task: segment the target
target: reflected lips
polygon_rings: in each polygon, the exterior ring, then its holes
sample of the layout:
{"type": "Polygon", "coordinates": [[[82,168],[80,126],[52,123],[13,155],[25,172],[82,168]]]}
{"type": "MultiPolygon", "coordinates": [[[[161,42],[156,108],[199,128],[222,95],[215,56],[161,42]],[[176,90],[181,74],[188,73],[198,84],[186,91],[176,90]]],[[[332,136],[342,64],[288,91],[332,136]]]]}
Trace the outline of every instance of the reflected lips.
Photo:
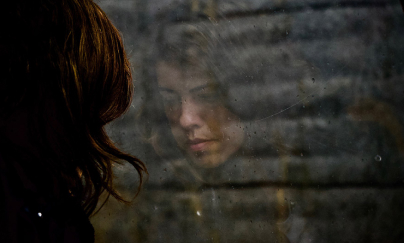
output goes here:
{"type": "Polygon", "coordinates": [[[191,150],[197,152],[195,151],[200,151],[205,150],[210,143],[214,141],[214,140],[196,139],[192,140],[190,140],[186,143],[188,143],[191,150]]]}

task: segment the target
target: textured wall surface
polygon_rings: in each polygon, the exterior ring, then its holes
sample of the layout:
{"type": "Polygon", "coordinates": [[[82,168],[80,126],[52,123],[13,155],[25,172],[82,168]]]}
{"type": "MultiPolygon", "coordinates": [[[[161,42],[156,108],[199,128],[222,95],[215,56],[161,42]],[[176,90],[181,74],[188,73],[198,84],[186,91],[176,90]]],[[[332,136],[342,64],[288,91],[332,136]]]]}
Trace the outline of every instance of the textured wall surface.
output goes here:
{"type": "MultiPolygon", "coordinates": [[[[180,0],[98,0],[99,4],[111,18],[121,32],[133,67],[136,88],[133,105],[126,115],[108,127],[109,133],[118,146],[142,159],[149,169],[149,176],[139,196],[129,205],[110,200],[92,220],[96,233],[97,242],[404,242],[404,236],[404,129],[404,14],[399,1],[367,0],[336,1],[324,0],[285,0],[275,1],[253,0],[180,0]],[[150,87],[156,80],[155,59],[158,54],[158,37],[180,41],[184,34],[195,31],[225,44],[214,53],[217,76],[229,85],[229,98],[234,109],[250,115],[250,120],[245,120],[245,152],[214,168],[197,168],[183,158],[174,157],[160,158],[142,135],[142,127],[150,121],[144,116],[138,116],[142,111],[149,108],[150,87]]],[[[126,198],[132,198],[136,189],[138,177],[133,168],[123,165],[116,168],[116,185],[126,198]]],[[[161,127],[168,127],[167,120],[161,120],[161,127]]]]}

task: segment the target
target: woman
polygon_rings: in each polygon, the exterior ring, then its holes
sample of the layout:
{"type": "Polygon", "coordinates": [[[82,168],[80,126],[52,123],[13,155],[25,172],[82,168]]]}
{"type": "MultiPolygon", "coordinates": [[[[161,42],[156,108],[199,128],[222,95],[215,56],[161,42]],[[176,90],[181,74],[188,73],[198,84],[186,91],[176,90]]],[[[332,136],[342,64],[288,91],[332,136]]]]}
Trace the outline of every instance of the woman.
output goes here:
{"type": "Polygon", "coordinates": [[[243,141],[244,137],[243,125],[239,117],[230,110],[224,103],[224,96],[218,86],[212,79],[205,70],[201,70],[196,63],[192,66],[194,64],[181,65],[177,63],[160,60],[157,64],[157,76],[159,92],[163,100],[165,113],[168,119],[173,136],[179,147],[189,159],[198,165],[204,167],[215,167],[223,163],[234,153],[239,149],[243,141]]]}
{"type": "Polygon", "coordinates": [[[129,64],[124,51],[120,35],[101,9],[92,0],[41,0],[29,1],[18,0],[7,2],[0,10],[2,33],[0,37],[1,82],[0,86],[0,192],[2,196],[0,218],[0,242],[94,242],[94,232],[88,218],[95,210],[101,194],[105,191],[120,201],[124,201],[114,189],[112,183],[112,165],[124,161],[133,165],[138,172],[142,182],[142,171],[146,172],[145,165],[135,157],[118,150],[107,136],[104,130],[106,124],[123,114],[130,104],[133,89],[129,64]]]}

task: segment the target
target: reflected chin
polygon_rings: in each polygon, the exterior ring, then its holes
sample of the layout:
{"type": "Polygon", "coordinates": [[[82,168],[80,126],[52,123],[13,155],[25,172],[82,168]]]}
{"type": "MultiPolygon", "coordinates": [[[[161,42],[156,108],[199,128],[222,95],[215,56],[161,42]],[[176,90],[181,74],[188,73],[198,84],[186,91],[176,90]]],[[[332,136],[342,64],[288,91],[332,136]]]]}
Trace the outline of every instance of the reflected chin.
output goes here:
{"type": "Polygon", "coordinates": [[[228,158],[224,158],[218,153],[210,153],[206,151],[200,151],[198,152],[188,153],[188,156],[191,161],[196,165],[200,167],[207,168],[213,168],[218,166],[224,163],[227,159],[228,158]]]}

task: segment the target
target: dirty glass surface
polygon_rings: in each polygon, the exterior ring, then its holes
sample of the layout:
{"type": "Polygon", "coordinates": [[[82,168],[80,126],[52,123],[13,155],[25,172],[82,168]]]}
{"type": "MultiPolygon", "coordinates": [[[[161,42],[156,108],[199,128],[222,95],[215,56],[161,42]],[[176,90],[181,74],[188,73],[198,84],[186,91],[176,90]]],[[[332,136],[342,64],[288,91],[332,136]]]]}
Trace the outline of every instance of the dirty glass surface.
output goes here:
{"type": "MultiPolygon", "coordinates": [[[[134,71],[135,93],[132,106],[126,115],[108,127],[109,134],[120,148],[137,156],[146,163],[150,174],[138,197],[128,206],[110,199],[101,212],[92,218],[97,242],[404,242],[404,112],[404,13],[399,1],[385,0],[304,0],[267,1],[263,0],[97,0],[121,32],[134,71]]],[[[115,185],[124,197],[131,200],[135,195],[138,177],[133,168],[123,165],[115,168],[115,185]]]]}

